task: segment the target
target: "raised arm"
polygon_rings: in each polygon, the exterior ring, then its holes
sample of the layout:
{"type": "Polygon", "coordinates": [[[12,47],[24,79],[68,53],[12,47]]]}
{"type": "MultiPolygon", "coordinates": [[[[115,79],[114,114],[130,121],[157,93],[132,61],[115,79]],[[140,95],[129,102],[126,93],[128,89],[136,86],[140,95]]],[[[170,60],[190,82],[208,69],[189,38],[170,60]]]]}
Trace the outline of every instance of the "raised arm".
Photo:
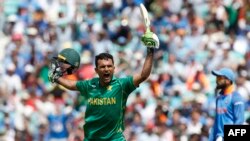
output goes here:
{"type": "Polygon", "coordinates": [[[144,62],[143,67],[140,73],[135,74],[133,77],[133,81],[135,86],[139,86],[139,84],[146,80],[150,75],[152,69],[153,63],[154,49],[152,48],[148,48],[147,50],[147,54],[144,62]]]}
{"type": "Polygon", "coordinates": [[[142,41],[147,48],[147,53],[143,66],[142,71],[139,73],[134,75],[133,77],[133,81],[134,85],[138,87],[140,83],[141,83],[146,80],[149,76],[151,72],[153,64],[154,50],[154,49],[159,47],[159,40],[157,36],[152,32],[146,32],[142,37],[142,41]]]}
{"type": "Polygon", "coordinates": [[[63,86],[68,89],[73,90],[77,90],[77,89],[76,85],[77,81],[71,80],[66,79],[62,77],[60,77],[59,79],[58,77],[57,83],[63,86]]]}
{"type": "Polygon", "coordinates": [[[49,74],[49,76],[48,77],[50,82],[59,84],[66,88],[70,90],[77,90],[77,89],[76,85],[77,81],[67,79],[63,77],[61,72],[60,71],[54,72],[50,71],[49,74]]]}

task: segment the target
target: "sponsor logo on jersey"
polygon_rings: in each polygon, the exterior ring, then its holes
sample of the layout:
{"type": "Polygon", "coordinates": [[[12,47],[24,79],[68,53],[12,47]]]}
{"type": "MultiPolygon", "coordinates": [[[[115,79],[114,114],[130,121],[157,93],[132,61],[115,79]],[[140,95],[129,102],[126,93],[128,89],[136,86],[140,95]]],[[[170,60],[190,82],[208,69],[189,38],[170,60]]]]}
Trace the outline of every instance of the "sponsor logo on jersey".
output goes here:
{"type": "Polygon", "coordinates": [[[226,113],[228,111],[227,108],[217,108],[217,113],[220,114],[226,113]]]}

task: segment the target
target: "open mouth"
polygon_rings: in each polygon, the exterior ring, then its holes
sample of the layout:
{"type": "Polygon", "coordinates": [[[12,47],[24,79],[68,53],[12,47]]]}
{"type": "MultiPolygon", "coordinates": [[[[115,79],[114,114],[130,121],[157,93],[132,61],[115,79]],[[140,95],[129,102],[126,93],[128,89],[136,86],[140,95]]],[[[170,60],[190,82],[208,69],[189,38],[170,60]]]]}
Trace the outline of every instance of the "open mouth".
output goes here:
{"type": "Polygon", "coordinates": [[[110,76],[110,74],[108,73],[106,74],[104,74],[104,78],[109,78],[110,76]]]}
{"type": "Polygon", "coordinates": [[[103,75],[103,76],[105,80],[109,80],[110,78],[110,73],[107,73],[103,75]]]}

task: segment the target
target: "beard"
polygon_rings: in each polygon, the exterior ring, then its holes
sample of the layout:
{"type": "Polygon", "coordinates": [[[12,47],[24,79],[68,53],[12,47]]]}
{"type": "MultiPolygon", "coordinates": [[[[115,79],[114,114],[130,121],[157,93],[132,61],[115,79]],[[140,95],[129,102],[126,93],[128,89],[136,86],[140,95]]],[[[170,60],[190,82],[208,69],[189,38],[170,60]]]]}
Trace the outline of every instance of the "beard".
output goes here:
{"type": "Polygon", "coordinates": [[[216,94],[220,91],[226,89],[227,85],[225,81],[221,81],[223,82],[218,82],[215,89],[215,94],[216,94]]]}
{"type": "Polygon", "coordinates": [[[216,89],[224,89],[228,86],[225,84],[220,84],[218,85],[217,83],[216,89]]]}

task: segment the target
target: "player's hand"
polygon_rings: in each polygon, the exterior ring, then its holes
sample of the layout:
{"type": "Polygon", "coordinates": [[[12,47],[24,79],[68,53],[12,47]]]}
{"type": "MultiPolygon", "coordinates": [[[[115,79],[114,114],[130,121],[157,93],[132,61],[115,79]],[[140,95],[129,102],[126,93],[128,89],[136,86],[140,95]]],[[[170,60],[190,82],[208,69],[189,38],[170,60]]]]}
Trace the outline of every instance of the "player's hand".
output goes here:
{"type": "Polygon", "coordinates": [[[51,71],[49,71],[48,76],[49,81],[52,83],[56,83],[58,80],[62,75],[62,73],[60,72],[54,72],[54,73],[51,71]]]}
{"type": "Polygon", "coordinates": [[[153,48],[159,48],[159,40],[156,34],[150,31],[146,31],[142,37],[141,40],[146,47],[153,48]]]}
{"type": "Polygon", "coordinates": [[[60,68],[56,66],[56,65],[52,63],[49,69],[48,78],[51,83],[56,83],[61,76],[63,76],[63,74],[60,68]]]}

